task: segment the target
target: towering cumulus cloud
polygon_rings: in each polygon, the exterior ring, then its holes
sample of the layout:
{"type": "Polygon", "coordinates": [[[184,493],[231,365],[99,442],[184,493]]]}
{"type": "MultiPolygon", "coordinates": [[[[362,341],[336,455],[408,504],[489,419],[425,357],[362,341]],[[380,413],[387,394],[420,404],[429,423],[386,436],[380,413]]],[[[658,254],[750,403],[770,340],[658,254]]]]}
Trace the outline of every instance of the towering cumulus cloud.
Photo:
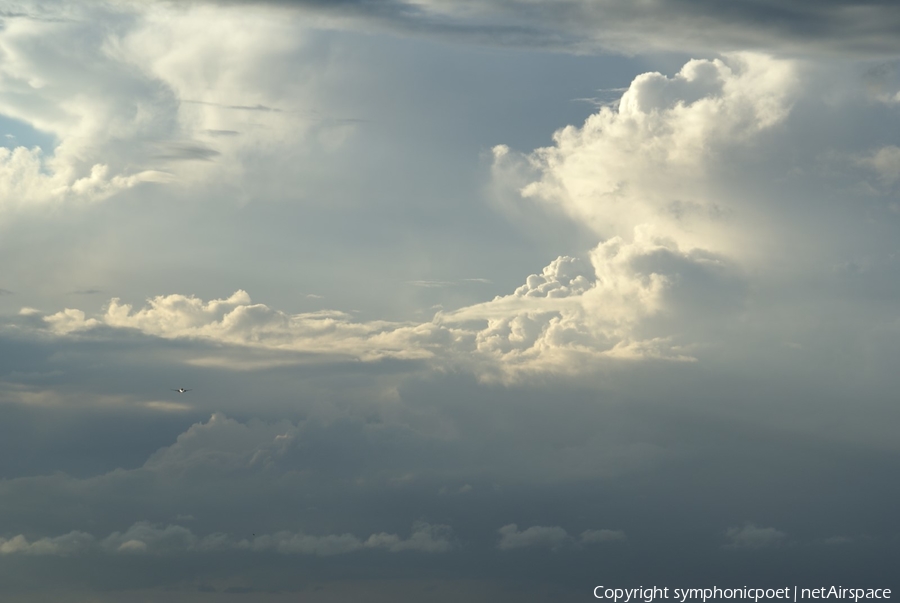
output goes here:
{"type": "Polygon", "coordinates": [[[479,333],[478,348],[501,356],[513,366],[578,370],[577,356],[657,357],[690,358],[671,343],[672,329],[656,321],[653,331],[644,327],[647,318],[673,312],[682,329],[688,314],[735,302],[745,232],[754,217],[738,199],[724,194],[721,186],[722,156],[737,147],[751,145],[760,133],[776,126],[788,116],[797,76],[794,64],[755,54],[738,54],[722,60],[691,60],[672,78],[653,72],[636,77],[615,108],[603,107],[580,127],[569,126],[554,134],[555,145],[520,156],[503,145],[494,149],[496,177],[515,182],[532,180],[521,188],[522,196],[560,207],[575,220],[589,225],[603,241],[590,253],[590,263],[562,257],[513,295],[453,313],[454,321],[479,317],[490,321],[488,329],[479,333]],[[580,263],[582,272],[570,283],[569,273],[580,263]],[[705,288],[703,297],[690,294],[705,288]]]}
{"type": "Polygon", "coordinates": [[[555,146],[539,149],[527,156],[514,155],[505,147],[495,148],[496,171],[502,173],[511,169],[530,169],[537,178],[522,188],[522,195],[559,206],[575,219],[586,223],[604,240],[617,236],[631,242],[638,227],[652,236],[667,238],[686,251],[701,249],[718,253],[738,254],[729,232],[739,228],[744,216],[733,216],[742,209],[711,188],[723,167],[722,155],[736,147],[753,143],[754,136],[782,122],[789,112],[798,74],[793,63],[753,54],[737,54],[722,60],[691,60],[672,78],[652,72],[637,76],[615,107],[603,107],[580,127],[569,126],[554,134],[555,146]]]}

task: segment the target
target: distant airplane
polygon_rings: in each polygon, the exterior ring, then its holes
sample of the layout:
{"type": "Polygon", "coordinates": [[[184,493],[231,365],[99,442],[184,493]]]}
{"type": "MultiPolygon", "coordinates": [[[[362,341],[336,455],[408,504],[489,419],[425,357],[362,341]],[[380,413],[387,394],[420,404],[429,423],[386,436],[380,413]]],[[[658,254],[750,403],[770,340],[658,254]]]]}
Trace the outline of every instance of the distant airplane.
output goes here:
{"type": "Polygon", "coordinates": [[[178,393],[184,393],[189,391],[193,391],[191,389],[179,388],[177,389],[173,389],[170,391],[174,391],[178,393]]]}

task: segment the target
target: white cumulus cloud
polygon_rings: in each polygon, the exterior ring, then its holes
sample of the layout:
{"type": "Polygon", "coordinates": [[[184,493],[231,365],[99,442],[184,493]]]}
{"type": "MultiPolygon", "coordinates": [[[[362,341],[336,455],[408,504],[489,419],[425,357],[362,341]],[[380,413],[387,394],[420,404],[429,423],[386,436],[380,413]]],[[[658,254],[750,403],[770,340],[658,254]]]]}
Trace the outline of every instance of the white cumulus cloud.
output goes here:
{"type": "Polygon", "coordinates": [[[227,298],[204,301],[192,296],[178,295],[158,296],[149,300],[147,306],[137,310],[115,298],[111,301],[105,313],[99,318],[87,318],[80,310],[68,309],[44,318],[50,329],[59,334],[88,330],[101,324],[116,328],[135,329],[149,335],[172,339],[186,338],[289,352],[316,353],[337,356],[344,355],[370,360],[386,357],[405,358],[425,358],[434,355],[429,349],[442,330],[434,324],[399,323],[386,321],[357,322],[346,312],[326,311],[289,315],[262,304],[254,304],[246,292],[238,291],[227,298]]]}

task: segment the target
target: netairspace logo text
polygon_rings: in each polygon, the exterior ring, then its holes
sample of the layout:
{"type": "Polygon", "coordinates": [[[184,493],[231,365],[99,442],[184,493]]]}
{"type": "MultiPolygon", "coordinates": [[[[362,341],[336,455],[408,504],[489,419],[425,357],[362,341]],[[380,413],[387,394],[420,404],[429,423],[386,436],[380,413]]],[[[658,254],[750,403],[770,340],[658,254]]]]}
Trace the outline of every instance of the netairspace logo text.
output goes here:
{"type": "Polygon", "coordinates": [[[787,587],[778,589],[742,588],[673,588],[666,587],[610,588],[601,585],[594,588],[594,597],[598,599],[608,599],[616,603],[650,603],[659,599],[672,599],[682,603],[689,601],[709,601],[739,599],[751,600],[755,602],[770,599],[777,599],[796,602],[800,600],[825,599],[839,599],[857,602],[862,599],[891,599],[891,589],[874,588],[846,588],[839,586],[812,588],[787,587]]]}

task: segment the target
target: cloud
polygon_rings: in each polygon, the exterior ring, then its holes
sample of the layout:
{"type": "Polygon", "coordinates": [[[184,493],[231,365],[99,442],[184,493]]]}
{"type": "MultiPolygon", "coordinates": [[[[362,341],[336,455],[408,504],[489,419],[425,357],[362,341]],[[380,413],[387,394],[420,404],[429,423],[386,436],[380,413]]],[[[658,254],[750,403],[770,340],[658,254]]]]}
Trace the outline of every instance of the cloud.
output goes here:
{"type": "Polygon", "coordinates": [[[100,201],[142,182],[165,182],[169,177],[162,172],[150,170],[128,175],[109,175],[109,166],[95,163],[86,174],[79,177],[74,170],[66,167],[55,168],[48,162],[40,148],[18,147],[12,150],[0,147],[0,198],[5,200],[0,209],[7,209],[43,203],[75,201],[100,201]]]}
{"type": "Polygon", "coordinates": [[[728,219],[737,208],[727,205],[732,200],[709,188],[710,180],[725,150],[746,145],[762,132],[783,122],[788,115],[798,76],[797,65],[765,56],[745,53],[730,55],[724,60],[691,60],[673,77],[648,72],[635,78],[615,108],[603,107],[587,119],[582,127],[568,126],[554,133],[554,145],[523,156],[503,148],[495,149],[494,177],[520,182],[523,197],[559,207],[572,218],[591,227],[602,240],[617,236],[630,240],[638,228],[653,237],[667,238],[686,251],[698,249],[735,256],[741,252],[732,235],[741,224],[728,219]]]}
{"type": "Polygon", "coordinates": [[[407,282],[415,287],[431,288],[440,288],[452,286],[456,283],[449,281],[423,280],[415,280],[407,282]]]}
{"type": "MultiPolygon", "coordinates": [[[[787,0],[783,2],[755,2],[751,0],[738,0],[725,6],[713,0],[696,0],[674,3],[658,0],[636,3],[625,0],[565,0],[557,2],[502,1],[392,0],[375,4],[359,1],[324,3],[318,0],[268,0],[271,6],[305,9],[330,16],[346,27],[365,29],[381,26],[408,33],[437,35],[495,45],[542,46],[584,51],[605,48],[629,52],[758,49],[773,49],[795,53],[848,53],[860,55],[891,55],[900,49],[893,33],[900,20],[900,10],[887,0],[880,0],[861,4],[848,1],[815,2],[811,0],[787,0]]],[[[250,4],[245,0],[214,0],[221,5],[250,4]]]]}
{"type": "Polygon", "coordinates": [[[646,359],[695,360],[691,347],[715,336],[713,324],[724,323],[743,310],[746,270],[757,260],[758,248],[747,245],[749,232],[768,225],[759,224],[756,200],[733,194],[724,176],[730,154],[758,146],[764,134],[783,127],[797,96],[802,70],[798,62],[741,52],[713,60],[690,60],[674,77],[648,72],[635,78],[615,106],[603,106],[580,127],[568,126],[554,133],[554,145],[521,155],[502,145],[494,148],[493,177],[496,189],[517,188],[522,208],[529,203],[562,211],[574,221],[589,227],[601,242],[585,257],[560,257],[510,295],[438,315],[440,323],[474,329],[477,356],[501,379],[515,378],[517,374],[551,372],[577,375],[603,359],[646,359]],[[475,320],[486,322],[486,328],[472,325],[475,320]]]}
{"type": "MultiPolygon", "coordinates": [[[[100,316],[71,307],[44,317],[47,328],[56,335],[90,337],[122,328],[165,339],[187,339],[251,350],[258,356],[223,349],[189,360],[196,365],[252,369],[306,362],[313,358],[373,361],[393,359],[422,361],[440,370],[466,370],[486,380],[507,382],[542,374],[586,375],[605,365],[639,361],[703,362],[701,351],[728,346],[745,326],[779,331],[771,317],[778,295],[759,296],[761,291],[782,290],[789,273],[794,285],[834,276],[822,274],[820,252],[846,257],[827,246],[838,239],[862,246],[869,242],[864,219],[810,222],[807,210],[829,217],[846,198],[803,185],[797,192],[791,173],[819,169],[827,158],[806,142],[804,118],[818,124],[831,114],[791,110],[821,93],[820,74],[804,62],[751,53],[736,53],[712,60],[690,60],[673,77],[651,72],[634,77],[617,106],[603,106],[579,127],[569,126],[555,133],[553,145],[523,154],[502,146],[494,148],[493,184],[511,194],[521,206],[550,208],[589,228],[596,245],[582,252],[558,257],[512,292],[487,301],[438,312],[430,322],[362,320],[336,310],[291,314],[255,302],[241,289],[228,298],[207,300],[180,294],[155,296],[141,308],[114,298],[100,316]],[[833,237],[822,236],[824,225],[833,237]],[[830,212],[819,211],[827,201],[830,212]]],[[[842,177],[832,189],[858,184],[861,172],[874,169],[883,180],[892,178],[892,146],[883,146],[829,171],[829,177],[842,177]]],[[[414,281],[418,286],[445,286],[445,281],[414,281]]]]}
{"type": "Polygon", "coordinates": [[[194,297],[181,295],[158,296],[149,300],[149,306],[135,311],[132,306],[113,298],[101,319],[89,318],[80,310],[68,309],[44,318],[51,331],[63,335],[86,331],[102,325],[123,329],[135,329],[145,334],[169,339],[186,338],[288,352],[300,352],[353,357],[365,360],[388,358],[421,359],[433,356],[432,348],[447,332],[434,324],[397,323],[385,321],[355,322],[350,314],[337,311],[324,311],[289,315],[260,304],[253,304],[248,294],[239,290],[229,297],[205,302],[194,297]]]}
{"type": "Polygon", "coordinates": [[[569,536],[563,528],[556,526],[549,527],[539,526],[533,526],[519,532],[517,524],[509,524],[499,529],[500,540],[497,546],[501,550],[506,550],[535,547],[549,548],[555,550],[560,548],[569,542],[569,536]]]}
{"type": "Polygon", "coordinates": [[[30,542],[21,534],[8,539],[0,538],[0,555],[20,554],[33,555],[68,555],[80,552],[92,546],[95,541],[94,537],[88,533],[77,531],[73,531],[65,535],[49,538],[43,538],[30,542]]]}
{"type": "Polygon", "coordinates": [[[256,422],[250,425],[240,423],[220,413],[213,413],[206,423],[196,423],[178,437],[175,443],[152,454],[143,465],[145,469],[166,473],[191,473],[214,459],[217,466],[222,469],[234,469],[263,465],[282,454],[298,431],[298,427],[288,422],[280,422],[269,425],[256,422]]]}
{"type": "MultiPolygon", "coordinates": [[[[8,567],[60,563],[34,555],[90,554],[146,573],[147,579],[98,564],[109,580],[143,580],[165,596],[164,580],[193,589],[191,578],[244,567],[247,574],[296,580],[313,593],[304,571],[349,578],[355,564],[385,580],[432,563],[448,575],[487,575],[483,559],[515,556],[517,571],[553,580],[578,568],[543,551],[566,549],[603,557],[624,544],[714,559],[719,543],[738,550],[784,543],[795,530],[739,525],[717,535],[722,542],[684,544],[670,528],[695,525],[697,510],[711,505],[741,519],[749,491],[772,492],[769,507],[805,500],[822,513],[842,503],[803,462],[843,457],[830,437],[853,438],[859,446],[845,457],[868,466],[872,447],[897,448],[891,432],[896,293],[879,267],[879,244],[894,254],[895,222],[883,219],[884,194],[847,195],[845,175],[890,189],[894,184],[892,103],[846,104],[852,84],[839,73],[825,95],[809,63],[746,53],[693,61],[680,70],[643,74],[586,122],[565,129],[544,149],[496,147],[493,180],[530,213],[536,207],[563,214],[588,234],[520,254],[516,236],[484,221],[485,250],[513,260],[486,275],[504,286],[473,302],[474,280],[464,290],[412,291],[406,278],[429,277],[427,257],[413,257],[414,271],[384,261],[375,244],[369,280],[318,261],[291,271],[296,258],[329,257],[314,235],[302,250],[301,216],[312,232],[334,224],[337,214],[306,214],[314,196],[278,177],[271,180],[292,202],[231,218],[242,229],[227,233],[225,211],[210,217],[201,199],[257,194],[249,170],[303,167],[307,112],[317,98],[303,82],[343,69],[339,34],[322,34],[334,48],[319,49],[288,13],[253,7],[243,29],[236,10],[173,4],[105,3],[119,21],[78,36],[86,15],[39,35],[3,27],[4,59],[34,58],[45,82],[21,83],[28,123],[50,123],[61,149],[41,149],[35,174],[72,186],[99,164],[109,167],[91,186],[50,197],[30,183],[31,204],[97,202],[127,189],[103,189],[102,183],[152,170],[167,174],[169,188],[198,185],[199,195],[152,195],[145,189],[61,223],[71,255],[22,248],[65,238],[35,222],[44,239],[21,235],[6,246],[21,259],[6,303],[53,309],[3,319],[3,418],[5,447],[0,495],[8,567]],[[87,297],[48,302],[53,283],[42,268],[62,258],[105,279],[73,275],[57,292],[95,283],[116,298],[105,307],[87,297]],[[433,320],[371,320],[378,296],[391,300],[390,316],[403,318],[409,296],[444,304],[433,320]],[[39,55],[57,36],[79,55],[78,83],[46,70],[57,60],[39,55]],[[306,290],[326,293],[331,306],[365,312],[303,312],[306,290]],[[106,102],[114,135],[84,126],[96,102],[106,102]],[[868,275],[879,284],[882,314],[847,299],[865,295],[868,275]],[[835,170],[825,156],[836,132],[831,123],[850,131],[835,170]],[[486,551],[421,560],[455,547],[454,533],[486,551]],[[747,471],[762,440],[776,472],[747,471]],[[822,445],[765,431],[774,425],[825,437],[822,445]],[[870,262],[860,260],[860,232],[871,233],[870,262]],[[660,469],[618,482],[607,477],[646,467],[660,469]],[[182,384],[198,389],[185,397],[159,391],[182,384]],[[71,529],[90,531],[74,544],[61,541],[71,529]],[[273,244],[282,228],[292,232],[289,247],[273,244]],[[228,195],[208,194],[221,174],[228,195]],[[805,254],[825,268],[807,270],[798,258],[805,254]],[[583,528],[609,521],[629,531],[583,528]],[[696,458],[714,478],[697,481],[696,458]],[[667,517],[662,490],[679,503],[667,517]],[[505,525],[490,508],[522,523],[505,525]],[[247,566],[204,553],[225,552],[247,566]],[[226,272],[229,289],[211,289],[226,272]],[[760,488],[775,479],[794,488],[760,488]],[[166,229],[144,218],[168,219],[166,229]]],[[[349,256],[385,234],[367,217],[402,215],[381,210],[389,191],[353,217],[349,256]]],[[[843,513],[827,534],[877,533],[879,495],[854,501],[874,513],[843,513]]],[[[385,123],[380,133],[424,158],[424,152],[393,129],[418,127],[435,107],[385,123]]],[[[377,36],[360,45],[412,57],[426,71],[446,47],[415,53],[377,36]]],[[[394,100],[399,83],[377,71],[341,75],[351,92],[377,81],[394,100]]],[[[435,279],[477,274],[492,261],[470,254],[467,267],[433,273],[435,279]]],[[[891,468],[875,467],[859,487],[876,493],[891,468]]],[[[357,182],[341,158],[319,176],[357,182]]],[[[495,137],[500,121],[477,127],[479,137],[495,137]]],[[[413,21],[433,15],[432,3],[422,1],[413,21]]],[[[427,178],[415,163],[405,163],[411,178],[427,178]]],[[[371,157],[364,147],[349,158],[371,157]]]]}
{"type": "MultiPolygon", "coordinates": [[[[557,391],[558,380],[545,387],[485,388],[477,398],[472,391],[438,385],[407,399],[409,409],[421,413],[438,405],[442,417],[455,418],[458,435],[420,438],[407,445],[409,434],[427,426],[406,414],[388,415],[403,403],[397,400],[378,412],[371,405],[357,412],[373,418],[350,424],[338,417],[326,425],[305,403],[297,406],[311,417],[300,422],[251,419],[240,422],[218,414],[192,426],[142,464],[87,477],[52,474],[0,480],[7,554],[16,555],[61,554],[59,548],[35,545],[75,528],[92,534],[66,549],[69,556],[84,555],[86,564],[138,562],[143,568],[186,567],[195,576],[194,564],[224,563],[227,576],[231,562],[250,568],[289,565],[302,556],[317,559],[315,571],[366,571],[376,562],[387,575],[421,564],[432,564],[467,575],[465,560],[474,558],[477,572],[491,555],[513,555],[536,569],[543,553],[569,551],[570,563],[612,553],[628,541],[633,553],[647,545],[682,554],[686,544],[663,534],[671,517],[640,526],[638,536],[603,527],[602,515],[614,514],[615,521],[633,525],[647,521],[647,509],[632,510],[634,498],[657,498],[659,484],[621,488],[635,480],[598,479],[597,463],[606,458],[618,463],[627,445],[652,433],[664,440],[717,445],[724,436],[734,453],[712,464],[728,482],[748,445],[730,430],[710,434],[709,424],[692,417],[687,431],[673,425],[672,400],[663,402],[653,424],[642,420],[632,431],[619,413],[590,392],[584,399],[590,415],[573,408],[568,393],[557,391]],[[545,518],[522,526],[498,522],[484,532],[484,505],[545,518]],[[437,485],[450,484],[448,494],[467,483],[476,485],[468,496],[437,496],[437,485]],[[553,521],[553,516],[591,518],[572,532],[553,521]],[[610,448],[584,447],[581,432],[595,436],[610,448]],[[461,549],[454,537],[458,528],[467,543],[461,554],[423,559],[461,549]],[[545,495],[554,500],[579,501],[576,506],[541,503],[545,495]],[[577,464],[594,463],[594,472],[572,473],[577,464]],[[596,508],[597,496],[611,496],[606,510],[596,508]],[[423,511],[438,519],[409,523],[423,511]],[[397,484],[390,477],[416,475],[415,479],[397,484]],[[552,406],[546,403],[549,391],[555,397],[552,406]]],[[[690,460],[710,450],[701,446],[685,459],[684,448],[667,452],[663,471],[671,476],[663,488],[674,496],[696,501],[717,495],[683,478],[696,472],[690,460]]],[[[772,540],[770,529],[740,526],[724,541],[738,548],[772,540]]],[[[773,459],[803,443],[792,434],[776,441],[773,459]]],[[[686,549],[699,558],[714,558],[717,544],[695,543],[686,549]]],[[[135,439],[128,424],[114,418],[108,426],[130,440],[135,439]]],[[[736,488],[759,489],[765,478],[734,479],[736,488]]],[[[681,526],[698,521],[694,510],[678,511],[674,520],[681,526]]],[[[802,481],[796,488],[812,501],[825,491],[806,492],[802,481]]],[[[837,527],[842,532],[860,531],[852,522],[837,527]]],[[[889,457],[876,475],[890,471],[889,457]]],[[[264,402],[254,398],[254,408],[264,408],[264,402]]],[[[294,384],[299,372],[290,371],[294,384]]]]}
{"type": "MultiPolygon", "coordinates": [[[[439,312],[431,322],[356,321],[350,314],[330,310],[290,315],[253,302],[247,293],[239,290],[228,298],[205,301],[185,295],[156,296],[139,310],[114,298],[103,314],[95,318],[78,309],[68,309],[43,317],[49,331],[61,336],[87,333],[97,328],[134,329],[151,336],[173,339],[192,339],[287,354],[311,354],[373,361],[388,358],[429,361],[440,367],[462,366],[488,379],[514,379],[520,374],[550,372],[576,374],[603,359],[634,360],[650,358],[692,362],[693,356],[672,339],[673,327],[647,334],[641,329],[646,320],[667,311],[708,315],[708,310],[731,305],[726,293],[735,287],[727,260],[699,250],[685,252],[670,240],[655,237],[639,227],[630,243],[616,236],[592,250],[589,259],[564,256],[553,261],[539,274],[533,274],[512,294],[450,312],[439,312]],[[720,289],[699,299],[689,295],[699,287],[720,289]]],[[[238,361],[192,359],[194,363],[227,365],[238,361]]],[[[269,367],[275,360],[248,360],[249,366],[269,367]]]]}
{"type": "MultiPolygon", "coordinates": [[[[563,528],[556,526],[533,526],[521,531],[516,524],[509,524],[499,529],[500,539],[497,546],[500,550],[507,550],[523,548],[548,548],[552,550],[556,550],[576,542],[563,528]]],[[[585,530],[577,541],[583,544],[594,544],[606,542],[622,541],[626,539],[625,533],[621,531],[605,529],[598,530],[585,530]]]]}
{"type": "Polygon", "coordinates": [[[900,177],[900,147],[889,145],[881,148],[867,156],[859,160],[860,164],[871,169],[876,172],[882,182],[889,186],[897,182],[900,177]]]}
{"type": "Polygon", "coordinates": [[[587,261],[565,256],[559,258],[546,267],[540,275],[535,274],[528,277],[525,284],[518,288],[513,295],[519,297],[540,297],[552,298],[576,296],[584,293],[593,283],[592,267],[587,261]]]}
{"type": "Polygon", "coordinates": [[[750,523],[748,523],[741,527],[731,527],[725,533],[726,538],[729,542],[723,547],[730,549],[758,549],[772,547],[782,544],[785,540],[787,535],[783,532],[771,527],[766,528],[762,528],[750,523]]]}
{"type": "MultiPolygon", "coordinates": [[[[509,499],[489,483],[518,484],[530,488],[549,481],[558,484],[613,475],[647,464],[647,447],[634,444],[631,431],[625,436],[593,425],[608,412],[590,413],[588,438],[572,431],[569,418],[544,418],[545,404],[534,406],[519,394],[496,419],[491,417],[505,405],[489,393],[473,397],[470,409],[433,408],[430,399],[448,393],[437,386],[428,397],[414,395],[380,404],[369,396],[355,396],[344,412],[323,400],[304,402],[300,409],[308,417],[300,421],[235,420],[218,412],[196,423],[150,455],[105,460],[100,471],[83,476],[47,471],[0,480],[0,502],[4,507],[5,537],[55,534],[88,525],[97,542],[84,550],[114,554],[172,555],[181,552],[248,551],[325,556],[361,551],[443,553],[460,547],[454,536],[457,522],[469,522],[477,500],[500,501],[509,499]],[[447,491],[458,494],[440,504],[438,490],[443,484],[456,484],[447,491]],[[515,446],[524,428],[535,432],[528,446],[515,446]],[[440,518],[414,522],[408,532],[401,527],[422,516],[424,511],[440,518]],[[415,511],[402,502],[412,496],[424,501],[415,511]],[[472,450],[494,450],[487,455],[473,455],[472,450]]],[[[118,417],[108,420],[115,441],[142,439],[118,417]]],[[[534,541],[536,530],[521,529],[504,537],[504,546],[524,546],[534,541]]],[[[578,539],[567,537],[564,544],[575,546],[578,539]]],[[[264,401],[255,398],[256,407],[264,408],[264,401]]],[[[73,405],[58,405],[68,413],[73,405]]],[[[106,408],[95,416],[107,416],[106,408]]]]}
{"type": "MultiPolygon", "coordinates": [[[[87,330],[99,325],[100,321],[93,319],[87,319],[83,311],[75,309],[65,309],[65,310],[44,318],[53,332],[60,334],[68,334],[73,332],[87,330]]],[[[20,312],[21,314],[27,309],[23,308],[20,312]]]]}
{"type": "Polygon", "coordinates": [[[0,33],[0,43],[5,59],[0,67],[0,74],[5,84],[0,97],[0,113],[26,123],[40,131],[54,135],[60,142],[55,149],[28,148],[0,149],[0,210],[21,208],[37,204],[99,201],[142,182],[167,180],[168,175],[149,166],[127,169],[122,160],[135,154],[116,157],[110,146],[118,139],[128,139],[162,126],[152,101],[161,100],[151,84],[121,64],[117,65],[104,56],[101,20],[88,9],[64,11],[66,18],[54,20],[20,18],[8,19],[0,33]],[[150,104],[138,98],[144,92],[150,104]],[[99,65],[97,69],[84,69],[89,64],[99,65]]]}
{"type": "Polygon", "coordinates": [[[121,553],[152,553],[159,554],[183,552],[196,548],[198,540],[190,530],[181,526],[171,525],[164,527],[156,526],[148,522],[137,522],[124,532],[114,532],[101,541],[100,546],[107,551],[121,553]]]}
{"type": "Polygon", "coordinates": [[[184,144],[172,143],[168,143],[162,151],[158,154],[154,155],[154,158],[159,159],[178,161],[188,161],[192,160],[201,161],[210,161],[216,157],[222,155],[219,151],[200,144],[190,143],[184,144]]]}
{"type": "MultiPolygon", "coordinates": [[[[471,325],[472,321],[483,321],[488,324],[475,332],[475,346],[478,357],[507,377],[522,373],[555,372],[565,374],[581,373],[594,363],[605,359],[630,360],[652,358],[691,362],[694,358],[673,340],[674,328],[645,334],[642,327],[647,320],[677,306],[680,292],[691,289],[705,280],[722,283],[720,288],[729,289],[727,261],[699,252],[685,252],[669,240],[654,237],[639,228],[632,243],[615,237],[597,246],[586,260],[561,256],[538,274],[529,276],[525,284],[510,295],[441,315],[442,324],[471,325]]],[[[715,305],[715,298],[709,298],[705,303],[715,305]]]]}
{"type": "MultiPolygon", "coordinates": [[[[0,148],[0,211],[6,213],[51,205],[79,205],[105,200],[123,191],[148,182],[189,187],[200,183],[233,181],[246,171],[242,158],[249,149],[282,152],[306,139],[305,133],[314,130],[327,134],[333,125],[304,117],[312,111],[316,87],[313,75],[302,81],[281,76],[287,72],[297,73],[297,64],[313,65],[319,58],[300,33],[264,7],[232,9],[195,4],[176,7],[160,3],[111,3],[38,10],[53,18],[8,17],[0,31],[0,49],[5,59],[0,65],[0,115],[20,121],[56,139],[55,148],[0,148]],[[291,112],[272,108],[290,101],[291,112]],[[296,60],[307,52],[306,62],[296,60]]],[[[345,123],[339,126],[345,138],[353,125],[345,123]]]]}
{"type": "Polygon", "coordinates": [[[358,551],[363,548],[363,541],[351,534],[320,536],[322,537],[313,536],[300,533],[279,532],[270,536],[257,536],[249,546],[255,550],[272,550],[285,554],[301,554],[323,556],[330,556],[358,551]]]}
{"type": "Polygon", "coordinates": [[[404,540],[395,534],[382,533],[374,534],[363,540],[349,534],[325,536],[321,537],[298,533],[281,532],[268,536],[256,536],[247,546],[254,551],[271,550],[287,554],[295,553],[322,556],[328,556],[353,552],[365,549],[382,549],[390,552],[415,551],[431,553],[445,552],[451,550],[454,546],[451,540],[451,532],[448,526],[418,522],[413,525],[412,533],[409,538],[404,540]]]}
{"type": "Polygon", "coordinates": [[[214,137],[227,136],[239,136],[240,132],[233,130],[221,130],[209,129],[204,132],[207,134],[214,137]]]}
{"type": "Polygon", "coordinates": [[[315,536],[297,532],[280,532],[270,535],[262,534],[251,539],[238,539],[223,533],[214,533],[199,539],[190,529],[177,525],[162,526],[142,521],[134,524],[124,532],[115,532],[99,541],[88,533],[74,531],[60,537],[44,538],[30,542],[21,534],[8,539],[0,538],[0,555],[22,554],[31,555],[72,555],[96,549],[113,554],[140,554],[169,555],[190,552],[197,553],[218,552],[231,550],[256,552],[273,551],[284,554],[296,554],[330,556],[370,549],[379,549],[394,553],[408,551],[431,553],[447,552],[455,546],[451,540],[451,529],[447,526],[416,522],[409,538],[403,539],[395,534],[381,533],[373,534],[366,539],[360,539],[350,534],[315,536]]]}
{"type": "MultiPolygon", "coordinates": [[[[238,105],[231,105],[212,102],[187,99],[183,99],[181,102],[193,104],[200,104],[218,107],[220,108],[247,111],[278,112],[283,112],[282,109],[270,107],[260,104],[254,106],[238,105]]],[[[219,130],[211,130],[207,132],[214,132],[220,136],[223,132],[227,134],[237,134],[237,131],[219,130]]]]}
{"type": "Polygon", "coordinates": [[[387,358],[428,359],[440,366],[464,365],[485,375],[512,377],[522,372],[547,372],[578,373],[590,361],[605,358],[629,359],[652,358],[692,360],[663,334],[644,338],[637,330],[643,319],[662,310],[669,290],[692,286],[690,271],[714,276],[722,263],[701,253],[685,253],[666,240],[653,239],[639,232],[631,244],[616,238],[595,248],[589,261],[570,257],[559,257],[540,273],[531,276],[513,294],[451,312],[438,314],[432,322],[422,323],[378,321],[360,322],[345,312],[323,311],[290,315],[253,302],[245,291],[238,291],[228,298],[204,301],[188,295],[155,296],[140,310],[113,298],[104,313],[95,319],[76,309],[68,309],[43,317],[48,329],[59,336],[85,333],[102,326],[117,329],[135,329],[147,335],[169,339],[193,339],[271,351],[345,357],[369,361],[387,358]],[[478,362],[471,362],[473,352],[478,362]]]}

